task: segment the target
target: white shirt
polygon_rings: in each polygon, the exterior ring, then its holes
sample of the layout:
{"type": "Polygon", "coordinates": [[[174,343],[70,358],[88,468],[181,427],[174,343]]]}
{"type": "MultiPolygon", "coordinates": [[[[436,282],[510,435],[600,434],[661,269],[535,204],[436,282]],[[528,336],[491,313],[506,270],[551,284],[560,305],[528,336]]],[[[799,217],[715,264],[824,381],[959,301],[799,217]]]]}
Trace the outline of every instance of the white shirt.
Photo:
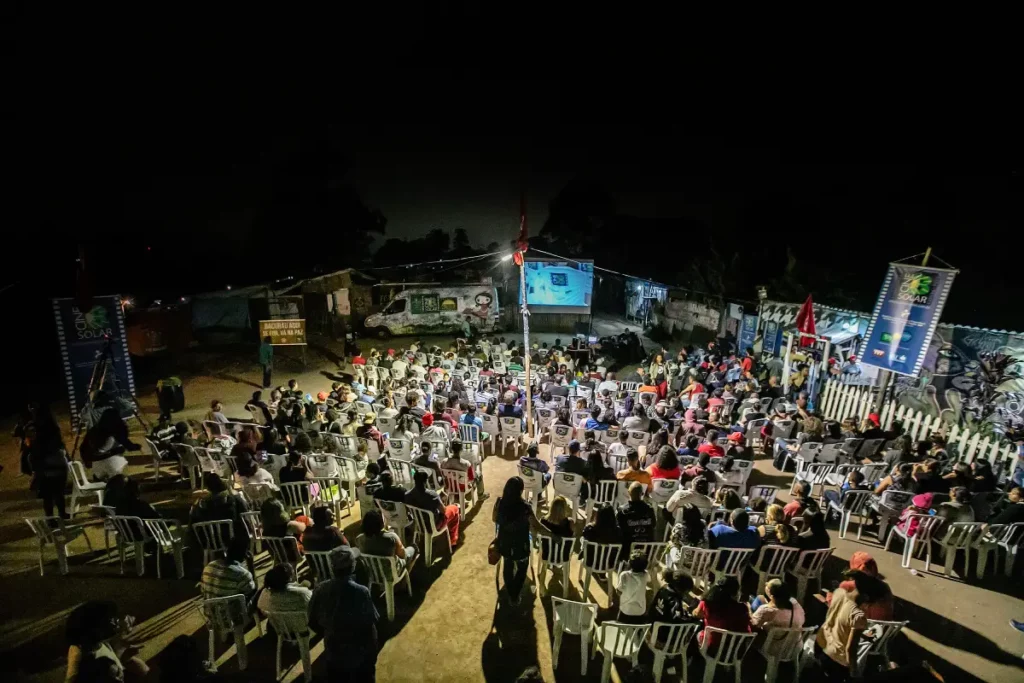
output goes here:
{"type": "Polygon", "coordinates": [[[408,365],[405,361],[401,360],[395,360],[392,365],[392,372],[397,374],[400,378],[404,378],[407,373],[408,365]]]}
{"type": "Polygon", "coordinates": [[[617,588],[620,593],[620,610],[624,615],[637,616],[646,614],[646,596],[648,577],[646,572],[639,573],[631,571],[624,571],[619,574],[617,588]]]}
{"type": "Polygon", "coordinates": [[[598,385],[596,391],[596,395],[600,396],[604,390],[608,390],[614,399],[615,394],[617,391],[617,383],[613,380],[605,380],[598,385]]]}
{"type": "Polygon", "coordinates": [[[702,510],[702,512],[713,510],[717,507],[713,500],[707,496],[698,493],[688,488],[681,488],[675,492],[666,504],[666,508],[668,512],[673,513],[687,504],[691,504],[702,510]]]}
{"type": "Polygon", "coordinates": [[[276,490],[277,488],[272,474],[263,468],[259,468],[252,476],[246,477],[237,472],[234,475],[236,483],[242,486],[249,484],[268,484],[276,490]]]}

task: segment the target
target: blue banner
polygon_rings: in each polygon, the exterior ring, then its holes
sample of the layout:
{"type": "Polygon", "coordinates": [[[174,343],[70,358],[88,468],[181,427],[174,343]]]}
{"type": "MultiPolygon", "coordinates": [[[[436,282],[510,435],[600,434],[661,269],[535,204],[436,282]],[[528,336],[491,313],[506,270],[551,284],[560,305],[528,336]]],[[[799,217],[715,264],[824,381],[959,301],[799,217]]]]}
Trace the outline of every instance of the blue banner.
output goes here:
{"type": "Polygon", "coordinates": [[[116,395],[113,383],[115,375],[122,392],[135,396],[135,387],[131,363],[127,348],[124,318],[119,295],[93,297],[85,310],[74,299],[53,299],[53,305],[73,426],[77,426],[80,414],[89,400],[89,387],[96,361],[100,358],[108,338],[111,345],[111,355],[101,388],[116,395]]]}
{"type": "Polygon", "coordinates": [[[918,376],[920,372],[957,271],[952,270],[893,263],[889,267],[865,335],[860,358],[861,363],[905,375],[918,376]]]}
{"type": "Polygon", "coordinates": [[[778,344],[779,330],[779,324],[775,321],[766,321],[764,328],[764,335],[763,339],[762,352],[768,354],[775,355],[776,349],[778,344]]]}
{"type": "Polygon", "coordinates": [[[738,355],[741,356],[745,353],[747,348],[752,348],[756,339],[757,327],[757,315],[743,315],[738,342],[739,346],[738,355]]]}

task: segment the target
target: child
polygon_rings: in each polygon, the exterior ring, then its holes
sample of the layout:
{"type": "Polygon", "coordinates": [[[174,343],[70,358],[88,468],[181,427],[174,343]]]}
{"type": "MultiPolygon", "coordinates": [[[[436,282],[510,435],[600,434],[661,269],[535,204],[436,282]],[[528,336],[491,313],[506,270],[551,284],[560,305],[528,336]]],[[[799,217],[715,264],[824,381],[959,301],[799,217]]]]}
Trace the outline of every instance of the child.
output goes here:
{"type": "Polygon", "coordinates": [[[619,574],[616,588],[620,595],[618,621],[624,623],[639,624],[648,623],[646,616],[647,607],[646,598],[648,579],[647,569],[648,563],[647,556],[641,551],[635,550],[630,553],[629,562],[630,569],[619,574]]]}
{"type": "Polygon", "coordinates": [[[844,492],[851,490],[866,490],[869,488],[865,483],[863,473],[859,470],[852,470],[847,476],[846,480],[842,485],[838,491],[830,490],[826,490],[823,495],[828,502],[838,505],[844,492]]]}
{"type": "Polygon", "coordinates": [[[694,585],[692,578],[684,572],[671,569],[665,569],[662,575],[663,587],[658,590],[651,605],[650,620],[656,622],[663,622],[672,624],[693,622],[692,611],[697,602],[690,594],[694,585]]]}

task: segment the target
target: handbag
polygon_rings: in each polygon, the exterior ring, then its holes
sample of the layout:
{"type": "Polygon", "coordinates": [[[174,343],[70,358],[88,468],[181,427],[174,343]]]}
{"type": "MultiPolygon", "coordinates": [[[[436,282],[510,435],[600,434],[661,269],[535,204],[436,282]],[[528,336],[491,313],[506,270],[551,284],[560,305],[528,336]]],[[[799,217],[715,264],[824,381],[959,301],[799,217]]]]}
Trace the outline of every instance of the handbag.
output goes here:
{"type": "Polygon", "coordinates": [[[497,565],[501,557],[498,548],[498,541],[496,536],[488,546],[487,553],[487,557],[489,565],[497,565]]]}

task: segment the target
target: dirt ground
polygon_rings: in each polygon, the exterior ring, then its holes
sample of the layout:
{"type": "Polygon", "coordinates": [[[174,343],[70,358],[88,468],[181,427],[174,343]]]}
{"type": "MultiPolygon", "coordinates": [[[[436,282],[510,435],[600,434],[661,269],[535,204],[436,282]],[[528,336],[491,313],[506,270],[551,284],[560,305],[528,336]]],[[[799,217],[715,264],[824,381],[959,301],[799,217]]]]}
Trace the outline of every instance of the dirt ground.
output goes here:
{"type": "MultiPolygon", "coordinates": [[[[522,604],[515,609],[499,604],[497,568],[487,565],[486,548],[493,536],[490,512],[504,481],[517,473],[513,448],[485,460],[484,475],[490,497],[464,522],[465,540],[450,559],[442,542],[437,542],[433,567],[418,562],[412,572],[414,596],[396,590],[396,620],[387,622],[383,598],[378,599],[380,648],[377,671],[379,681],[512,681],[526,666],[538,665],[546,681],[600,680],[602,655],[591,660],[586,678],[579,674],[579,638],[564,638],[557,677],[551,660],[550,601],[534,595],[536,581],[532,570],[522,604]]],[[[147,558],[146,575],[138,579],[130,566],[122,576],[115,558],[105,556],[102,526],[88,521],[87,532],[95,552],[90,553],[82,540],[75,541],[70,576],[60,577],[52,551],[47,549],[44,577],[39,577],[37,545],[22,517],[40,514],[40,504],[27,489],[28,479],[19,474],[15,441],[2,443],[0,483],[0,571],[6,588],[0,606],[0,646],[11,681],[62,682],[66,651],[62,635],[67,612],[87,598],[110,598],[138,619],[135,636],[145,659],[158,670],[160,653],[175,636],[188,635],[206,652],[207,631],[195,608],[201,564],[198,552],[186,551],[186,579],[173,579],[173,563],[164,558],[164,579],[156,579],[154,559],[147,558]]],[[[1021,583],[991,575],[983,582],[964,579],[960,560],[953,578],[943,577],[939,565],[926,574],[916,560],[917,576],[900,567],[900,555],[883,552],[871,531],[859,542],[854,531],[843,541],[834,531],[835,561],[828,567],[826,584],[833,584],[853,551],[865,548],[875,556],[898,601],[897,617],[911,622],[892,649],[896,661],[929,660],[951,683],[1023,681],[1024,636],[1010,629],[1006,620],[1024,616],[1021,583]]],[[[237,361],[213,375],[184,376],[187,405],[183,417],[200,417],[214,397],[224,401],[228,415],[239,415],[260,374],[254,362],[237,361]]],[[[129,473],[144,482],[144,497],[168,515],[185,520],[191,496],[186,484],[172,482],[169,466],[160,482],[152,482],[149,457],[133,456],[129,473]]],[[[233,645],[218,642],[216,650],[221,669],[240,681],[274,681],[274,643],[268,635],[259,640],[254,629],[248,634],[249,670],[239,673],[233,645]]],[[[330,353],[310,353],[308,369],[293,372],[305,390],[314,393],[330,383],[321,372],[338,369],[330,353]]],[[[779,474],[767,460],[758,460],[750,483],[788,483],[792,475],[779,474]]],[[[763,680],[763,659],[752,651],[744,668],[744,681],[763,680]]],[[[602,584],[591,584],[591,599],[600,604],[602,619],[615,618],[602,584]]],[[[296,653],[286,647],[284,661],[291,668],[282,680],[301,680],[296,653]]],[[[612,680],[625,681],[629,663],[617,660],[612,680]]],[[[156,415],[155,399],[143,392],[142,405],[148,416],[156,415]]],[[[356,515],[341,520],[351,539],[357,533],[356,515]]],[[[699,680],[702,665],[699,655],[690,665],[690,680],[699,680]]],[[[581,590],[573,564],[570,597],[578,600],[581,590]]],[[[257,561],[260,576],[271,566],[265,552],[257,561]]],[[[317,677],[326,680],[322,657],[312,666],[317,677]]],[[[650,664],[650,652],[643,650],[640,663],[650,664]]],[[[319,641],[313,647],[314,659],[323,651],[319,641]]],[[[662,680],[678,681],[678,670],[662,680]]],[[[557,591],[558,576],[547,578],[557,591]]],[[[555,335],[539,335],[540,340],[553,341],[555,335]]],[[[648,671],[640,680],[652,680],[648,671]]]]}

